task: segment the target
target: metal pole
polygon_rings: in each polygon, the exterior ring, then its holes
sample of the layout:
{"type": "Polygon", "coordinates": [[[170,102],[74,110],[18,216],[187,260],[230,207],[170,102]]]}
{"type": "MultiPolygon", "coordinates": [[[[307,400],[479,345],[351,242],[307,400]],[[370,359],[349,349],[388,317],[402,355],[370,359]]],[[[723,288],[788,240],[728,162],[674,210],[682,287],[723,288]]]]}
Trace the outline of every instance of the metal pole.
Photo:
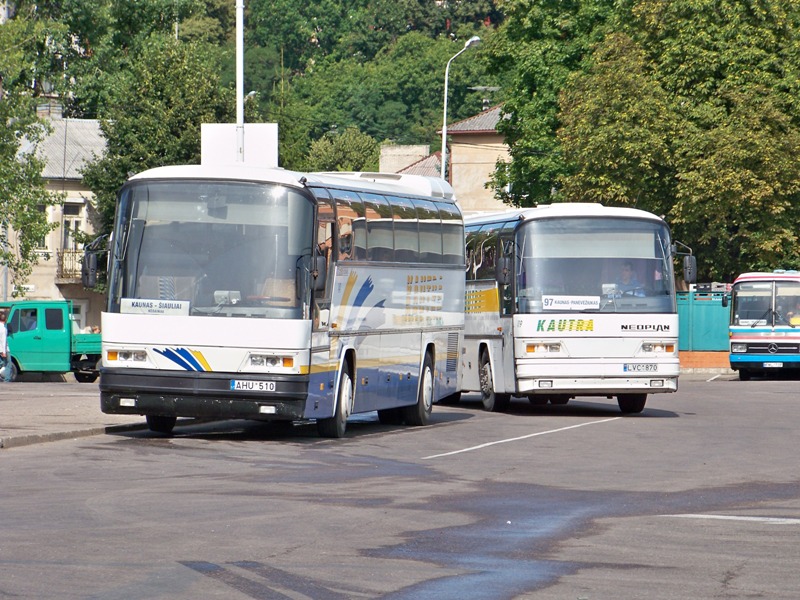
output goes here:
{"type": "Polygon", "coordinates": [[[444,85],[443,114],[441,161],[441,178],[447,180],[446,175],[447,149],[446,142],[447,134],[447,118],[448,96],[448,83],[450,66],[454,59],[456,58],[470,47],[478,44],[482,40],[477,36],[473,36],[465,43],[463,48],[449,59],[446,66],[444,85]]]}
{"type": "Polygon", "coordinates": [[[243,80],[244,74],[244,0],[237,0],[236,7],[236,96],[237,106],[236,111],[237,155],[236,162],[244,162],[244,84],[243,80]]]}
{"type": "Polygon", "coordinates": [[[442,141],[441,146],[441,178],[446,180],[446,172],[447,150],[446,142],[447,136],[447,119],[448,97],[448,85],[450,65],[454,59],[466,50],[466,47],[453,56],[447,63],[445,73],[444,88],[443,111],[442,141]]]}

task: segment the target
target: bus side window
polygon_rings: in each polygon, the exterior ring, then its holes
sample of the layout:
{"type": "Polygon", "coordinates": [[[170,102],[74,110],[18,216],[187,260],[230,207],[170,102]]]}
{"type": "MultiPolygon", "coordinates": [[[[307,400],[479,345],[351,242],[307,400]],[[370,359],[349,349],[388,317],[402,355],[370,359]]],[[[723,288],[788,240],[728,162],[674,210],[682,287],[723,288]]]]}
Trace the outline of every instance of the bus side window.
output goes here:
{"type": "Polygon", "coordinates": [[[355,260],[367,258],[364,256],[360,256],[357,248],[366,252],[365,227],[365,215],[363,203],[356,193],[342,190],[336,190],[337,244],[338,260],[355,260]]]}
{"type": "Polygon", "coordinates": [[[315,327],[327,327],[329,322],[330,304],[330,283],[333,273],[334,226],[335,222],[334,206],[331,200],[318,197],[317,235],[316,240],[318,255],[325,257],[327,280],[323,288],[314,292],[314,321],[315,327]]]}
{"type": "Polygon", "coordinates": [[[442,262],[442,245],[441,222],[438,210],[434,203],[426,200],[414,199],[414,204],[416,208],[419,224],[420,258],[420,262],[437,264],[442,262]]]}

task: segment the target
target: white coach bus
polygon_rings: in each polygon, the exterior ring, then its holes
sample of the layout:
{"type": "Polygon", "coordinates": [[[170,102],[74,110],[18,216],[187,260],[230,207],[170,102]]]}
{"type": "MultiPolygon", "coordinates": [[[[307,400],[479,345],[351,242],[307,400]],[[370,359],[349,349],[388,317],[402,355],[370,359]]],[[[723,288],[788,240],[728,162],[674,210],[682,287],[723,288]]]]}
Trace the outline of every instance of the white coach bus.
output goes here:
{"type": "MultiPolygon", "coordinates": [[[[512,395],[527,397],[534,403],[564,404],[576,396],[616,396],[620,410],[626,414],[643,411],[648,393],[675,392],[679,383],[678,328],[673,260],[676,253],[667,224],[659,217],[637,209],[604,207],[598,204],[563,203],[466,218],[467,259],[464,349],[462,353],[462,391],[480,391],[486,410],[505,410],[512,395]]],[[[692,280],[697,266],[693,256],[684,257],[684,275],[692,280]]]]}
{"type": "MultiPolygon", "coordinates": [[[[348,415],[376,410],[381,422],[423,425],[427,422],[434,402],[459,392],[458,359],[464,320],[464,234],[462,217],[449,186],[436,178],[379,174],[302,174],[282,170],[239,166],[178,166],[157,168],[131,177],[120,191],[109,255],[108,306],[102,317],[101,409],[107,413],[145,415],[151,430],[170,434],[179,416],[214,419],[315,420],[320,436],[343,437],[348,415]]],[[[86,253],[87,283],[96,269],[96,255],[86,253]]]]}

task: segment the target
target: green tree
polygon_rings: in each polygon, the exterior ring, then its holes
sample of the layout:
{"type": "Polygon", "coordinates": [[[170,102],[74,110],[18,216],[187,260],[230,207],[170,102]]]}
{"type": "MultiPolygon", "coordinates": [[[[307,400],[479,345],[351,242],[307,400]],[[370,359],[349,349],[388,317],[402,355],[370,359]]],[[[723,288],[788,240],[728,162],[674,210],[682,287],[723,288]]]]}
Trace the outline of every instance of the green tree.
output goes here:
{"type": "Polygon", "coordinates": [[[313,171],[377,171],[379,162],[380,146],[374,139],[351,126],[340,134],[329,133],[312,143],[307,160],[307,169],[313,171]]]}
{"type": "Polygon", "coordinates": [[[700,259],[700,278],[729,280],[738,272],[756,268],[795,267],[800,264],[795,224],[800,215],[799,174],[795,162],[800,122],[800,2],[768,0],[748,4],[733,0],[641,0],[572,2],[507,0],[509,16],[494,55],[496,66],[512,74],[512,86],[505,107],[510,116],[500,126],[511,149],[512,165],[499,165],[493,183],[501,189],[510,183],[508,201],[522,204],[549,198],[636,205],[666,216],[677,238],[691,245],[700,259]]]}
{"type": "Polygon", "coordinates": [[[41,88],[29,79],[31,72],[44,73],[39,67],[48,62],[47,56],[41,56],[42,48],[38,42],[48,29],[48,22],[28,19],[23,13],[0,26],[0,121],[5,125],[0,131],[0,264],[7,266],[12,287],[18,290],[25,283],[37,261],[38,242],[56,226],[47,222],[45,207],[59,203],[60,197],[47,191],[41,175],[44,164],[34,155],[35,145],[47,134],[47,125],[36,118],[35,107],[37,90],[41,88]]]}
{"type": "Polygon", "coordinates": [[[672,96],[675,113],[682,123],[673,145],[677,180],[674,205],[667,214],[677,234],[691,242],[700,258],[700,277],[730,281],[738,272],[761,268],[800,267],[795,223],[800,215],[800,172],[796,163],[800,130],[800,106],[796,103],[800,87],[800,2],[767,0],[747,4],[736,1],[642,0],[632,5],[629,26],[649,56],[662,87],[672,96]]]}
{"type": "Polygon", "coordinates": [[[598,202],[609,205],[628,205],[663,214],[671,210],[675,195],[675,174],[673,141],[678,134],[679,126],[671,105],[669,96],[654,77],[644,51],[625,34],[612,32],[591,52],[591,64],[585,72],[575,72],[568,79],[560,98],[558,141],[563,151],[566,172],[559,180],[559,197],[565,200],[598,202]]]}
{"type": "Polygon", "coordinates": [[[490,53],[493,70],[505,73],[504,118],[498,125],[498,131],[504,135],[512,159],[509,164],[499,164],[492,182],[498,196],[508,203],[523,206],[548,200],[566,172],[566,163],[556,133],[559,128],[559,94],[571,73],[580,71],[585,58],[591,51],[592,46],[604,37],[609,19],[614,15],[615,0],[505,0],[499,4],[505,12],[505,20],[498,33],[498,38],[485,50],[490,53]]]}
{"type": "Polygon", "coordinates": [[[98,208],[103,218],[103,233],[109,232],[114,213],[116,192],[130,174],[161,165],[199,163],[200,143],[200,127],[202,123],[234,122],[235,100],[233,90],[219,87],[218,56],[208,45],[177,42],[173,37],[155,34],[148,39],[141,51],[132,61],[130,70],[118,74],[110,87],[109,118],[100,124],[107,141],[106,153],[84,169],[84,179],[96,195],[98,208]]]}

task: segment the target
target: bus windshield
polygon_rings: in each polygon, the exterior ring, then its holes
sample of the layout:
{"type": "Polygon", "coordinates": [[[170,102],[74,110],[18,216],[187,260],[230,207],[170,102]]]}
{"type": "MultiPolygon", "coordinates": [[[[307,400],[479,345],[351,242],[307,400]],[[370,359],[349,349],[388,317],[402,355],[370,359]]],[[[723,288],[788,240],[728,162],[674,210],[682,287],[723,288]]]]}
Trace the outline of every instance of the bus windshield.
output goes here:
{"type": "Polygon", "coordinates": [[[778,281],[763,280],[759,281],[740,282],[734,285],[732,292],[733,307],[731,313],[732,324],[743,326],[776,326],[780,325],[794,327],[800,324],[800,281],[778,281]]]}
{"type": "Polygon", "coordinates": [[[578,312],[651,313],[672,313],[676,310],[669,230],[663,223],[641,219],[575,217],[567,218],[532,220],[518,228],[515,241],[517,260],[516,271],[517,311],[523,313],[578,312]]]}
{"type": "Polygon", "coordinates": [[[109,303],[111,312],[174,314],[225,317],[308,318],[310,293],[309,269],[313,236],[313,205],[311,200],[295,189],[276,184],[218,181],[173,180],[169,181],[134,181],[123,189],[120,195],[112,251],[109,303]]]}

